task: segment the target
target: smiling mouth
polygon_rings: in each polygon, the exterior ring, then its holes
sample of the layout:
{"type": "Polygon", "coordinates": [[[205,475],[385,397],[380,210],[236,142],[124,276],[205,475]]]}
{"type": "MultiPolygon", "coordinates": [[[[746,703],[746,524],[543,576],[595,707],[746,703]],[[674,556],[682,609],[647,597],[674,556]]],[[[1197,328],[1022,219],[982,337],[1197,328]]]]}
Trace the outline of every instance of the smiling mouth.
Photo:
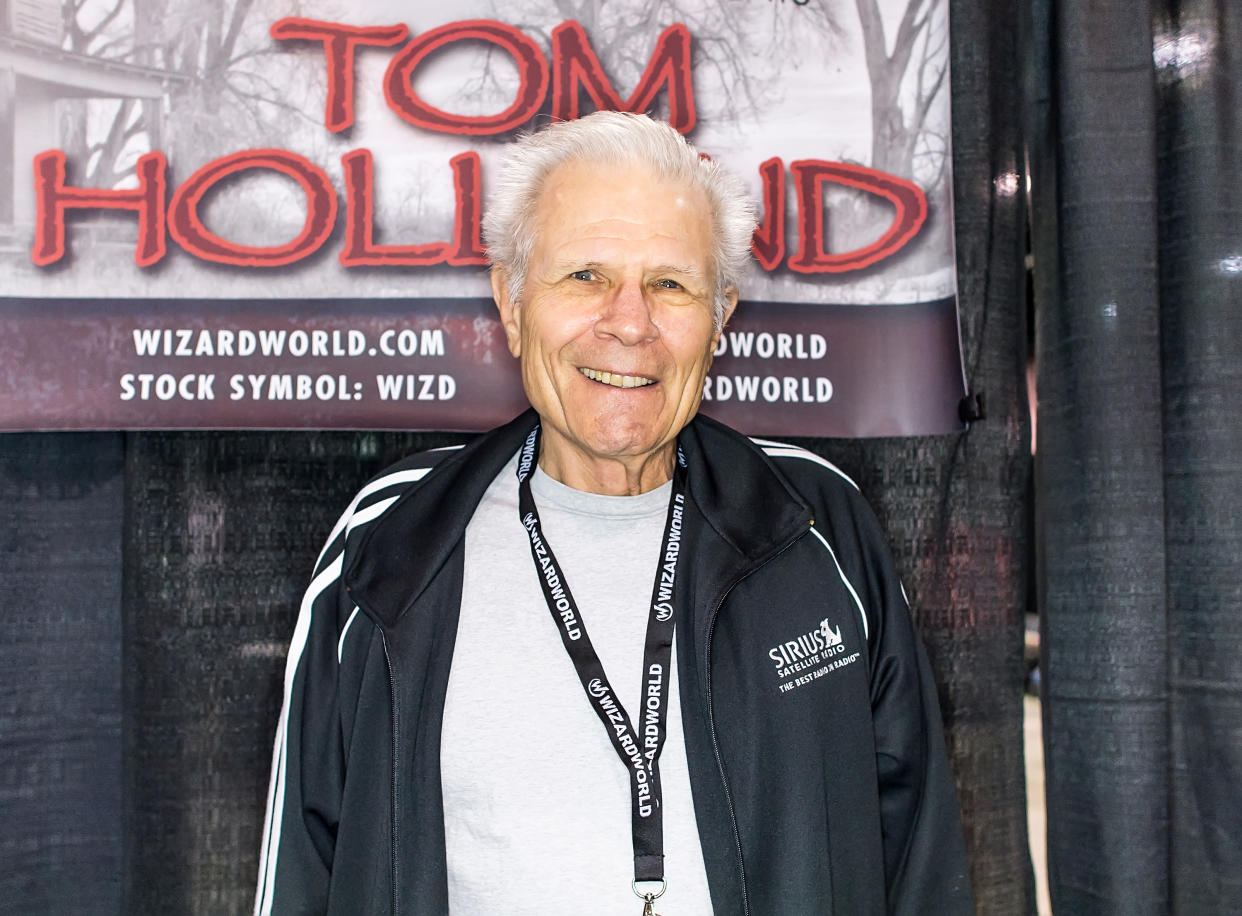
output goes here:
{"type": "Polygon", "coordinates": [[[620,388],[637,388],[654,384],[654,380],[647,377],[626,375],[582,367],[579,371],[588,378],[601,383],[620,388]]]}

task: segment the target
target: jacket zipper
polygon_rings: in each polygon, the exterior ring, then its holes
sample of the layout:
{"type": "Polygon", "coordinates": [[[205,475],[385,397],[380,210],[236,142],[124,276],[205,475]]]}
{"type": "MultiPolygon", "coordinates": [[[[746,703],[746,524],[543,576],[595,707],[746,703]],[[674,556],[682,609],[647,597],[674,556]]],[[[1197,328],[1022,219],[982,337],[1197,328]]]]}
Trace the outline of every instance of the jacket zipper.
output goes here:
{"type": "Polygon", "coordinates": [[[735,843],[738,871],[741,884],[743,911],[744,916],[749,916],[749,902],[746,884],[744,861],[735,809],[719,746],[714,717],[714,706],[712,698],[712,678],[711,655],[712,639],[718,614],[732,589],[742,581],[788,549],[807,532],[803,531],[796,534],[776,551],[732,580],[724,590],[714,605],[709,621],[705,654],[706,674],[706,687],[709,722],[709,733],[719,773],[724,791],[735,843]]]}
{"type": "Polygon", "coordinates": [[[391,913],[395,916],[398,912],[398,866],[397,843],[397,789],[398,785],[397,772],[397,700],[392,665],[388,650],[386,634],[381,631],[382,641],[390,689],[391,731],[391,768],[390,801],[391,808],[390,831],[391,913]]]}

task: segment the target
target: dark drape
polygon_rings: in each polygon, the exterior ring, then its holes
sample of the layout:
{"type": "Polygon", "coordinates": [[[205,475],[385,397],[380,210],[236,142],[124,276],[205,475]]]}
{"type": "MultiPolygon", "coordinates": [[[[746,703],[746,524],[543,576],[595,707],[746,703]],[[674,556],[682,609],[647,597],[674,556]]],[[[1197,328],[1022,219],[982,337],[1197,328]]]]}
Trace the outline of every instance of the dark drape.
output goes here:
{"type": "MultiPolygon", "coordinates": [[[[0,462],[5,468],[38,465],[42,484],[3,481],[20,508],[5,531],[20,547],[2,561],[17,572],[5,625],[17,638],[66,646],[59,666],[13,651],[19,680],[6,686],[4,714],[19,719],[33,709],[33,732],[0,732],[4,760],[26,752],[34,769],[7,771],[1,812],[26,826],[0,852],[6,904],[21,912],[243,913],[250,905],[285,650],[303,586],[323,538],[360,482],[403,453],[453,440],[437,434],[305,433],[139,433],[86,436],[0,436],[0,462]],[[82,631],[65,632],[65,606],[107,631],[82,646],[82,631]],[[89,743],[77,749],[55,744],[58,727],[89,743]],[[39,766],[50,773],[47,791],[27,785],[39,766]],[[65,810],[45,804],[45,796],[67,787],[65,810]],[[71,752],[99,765],[68,769],[71,752]],[[73,870],[82,879],[72,888],[60,879],[73,870]],[[45,590],[33,593],[16,584],[27,579],[45,590]]],[[[1023,389],[1022,210],[1016,0],[951,2],[954,183],[962,333],[969,388],[985,395],[988,416],[964,433],[941,437],[854,441],[802,440],[856,478],[885,524],[935,667],[964,814],[980,912],[999,916],[1034,911],[1022,781],[1022,611],[1026,593],[1027,419],[1023,389]]]]}
{"type": "Polygon", "coordinates": [[[1037,316],[1039,487],[1050,884],[1056,913],[1242,913],[1242,811],[1235,800],[1242,777],[1242,593],[1237,572],[1242,546],[1242,431],[1237,404],[1242,392],[1242,151],[1237,123],[1242,86],[1242,12],[1232,0],[1078,3],[1071,0],[1034,0],[1030,21],[1034,42],[1029,105],[1037,316]]]}
{"type": "Polygon", "coordinates": [[[92,914],[119,911],[121,901],[122,729],[122,557],[123,433],[75,434],[20,434],[0,438],[0,589],[4,610],[0,617],[0,878],[0,911],[18,913],[92,914]]]}

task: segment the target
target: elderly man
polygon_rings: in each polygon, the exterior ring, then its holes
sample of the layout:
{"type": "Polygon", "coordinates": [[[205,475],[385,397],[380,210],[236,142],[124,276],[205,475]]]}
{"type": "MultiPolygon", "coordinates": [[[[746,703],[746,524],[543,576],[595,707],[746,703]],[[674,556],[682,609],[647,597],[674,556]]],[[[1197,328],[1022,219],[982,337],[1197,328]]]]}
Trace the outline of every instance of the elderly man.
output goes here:
{"type": "Polygon", "coordinates": [[[499,179],[486,222],[495,302],[533,410],[464,447],[413,456],[364,487],[333,531],[302,606],[288,659],[256,912],[588,914],[826,914],[972,912],[954,790],[943,747],[936,696],[882,533],[852,483],[828,463],[797,448],[749,440],[696,413],[716,342],[735,305],[754,218],[740,181],[700,156],[671,128],[640,116],[606,112],[550,127],[519,142],[499,179]]]}

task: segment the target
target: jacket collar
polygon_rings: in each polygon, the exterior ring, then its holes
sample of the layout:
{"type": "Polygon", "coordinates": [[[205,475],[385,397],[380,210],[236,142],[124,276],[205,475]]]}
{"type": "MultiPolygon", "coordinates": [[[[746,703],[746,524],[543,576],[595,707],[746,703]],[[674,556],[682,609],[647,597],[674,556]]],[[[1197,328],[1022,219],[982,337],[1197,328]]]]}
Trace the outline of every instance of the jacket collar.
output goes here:
{"type": "Polygon", "coordinates": [[[691,497],[706,521],[726,544],[739,554],[743,561],[760,562],[809,526],[812,512],[759,447],[744,436],[713,419],[699,415],[680,433],[679,440],[687,461],[691,497]]]}
{"type": "Polygon", "coordinates": [[[462,541],[466,527],[484,493],[504,465],[516,453],[538,417],[531,408],[506,424],[493,430],[438,463],[419,484],[409,490],[369,528],[351,559],[347,553],[342,579],[354,602],[385,628],[393,624],[414,604],[462,541]]]}
{"type": "MultiPolygon", "coordinates": [[[[347,551],[343,581],[353,601],[384,627],[392,625],[417,601],[461,543],[466,527],[489,484],[519,448],[538,417],[530,409],[508,423],[488,433],[442,461],[368,529],[354,551],[347,551]]],[[[744,437],[714,420],[699,415],[678,436],[688,466],[690,497],[708,525],[737,556],[728,559],[715,555],[734,572],[760,563],[807,527],[812,513],[759,448],[744,437]]]]}

